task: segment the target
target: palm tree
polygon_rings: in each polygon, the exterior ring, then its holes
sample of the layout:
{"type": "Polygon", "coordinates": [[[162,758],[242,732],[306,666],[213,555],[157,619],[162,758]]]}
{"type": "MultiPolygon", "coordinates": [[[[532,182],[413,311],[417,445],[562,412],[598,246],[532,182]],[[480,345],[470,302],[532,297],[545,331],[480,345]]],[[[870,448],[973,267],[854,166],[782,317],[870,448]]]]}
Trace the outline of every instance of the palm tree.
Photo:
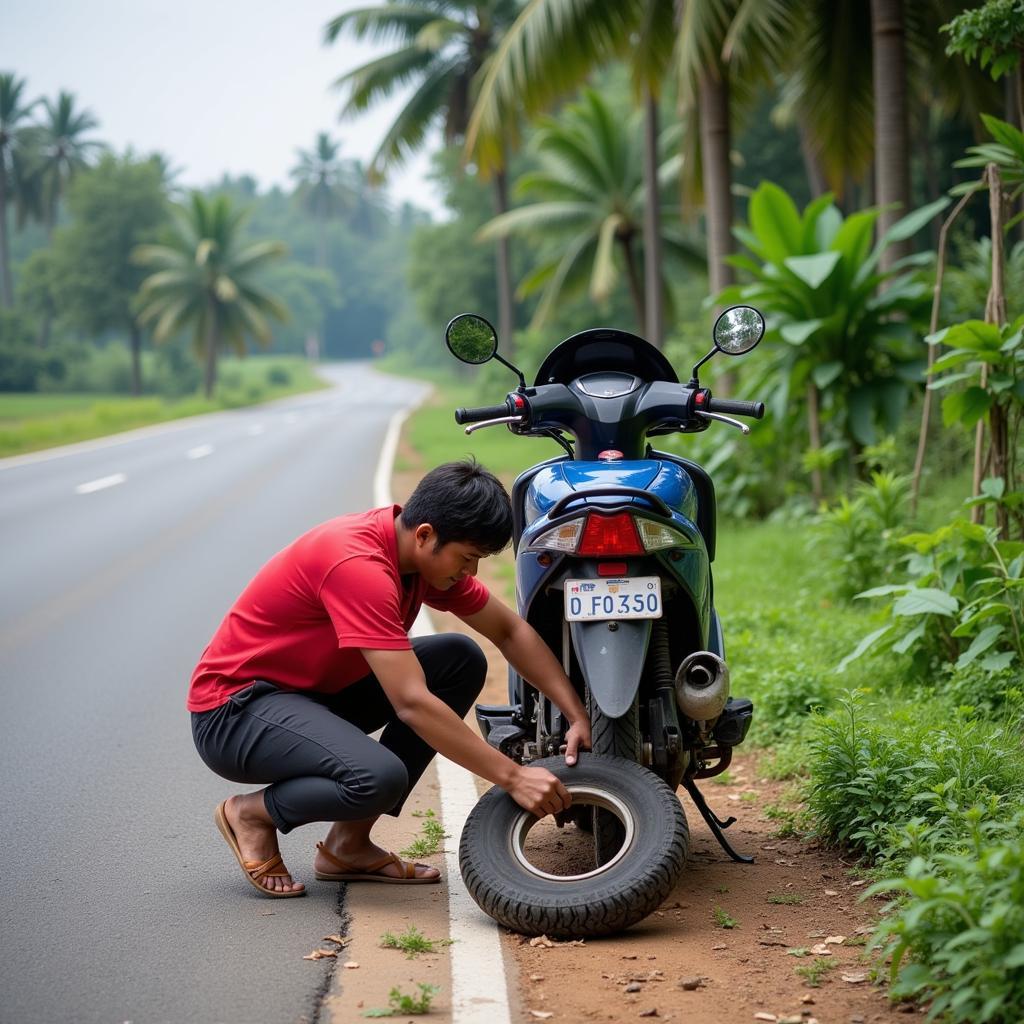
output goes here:
{"type": "MultiPolygon", "coordinates": [[[[326,42],[332,42],[348,30],[358,39],[398,42],[400,48],[342,75],[335,84],[349,92],[342,116],[360,114],[401,86],[416,82],[414,93],[388,129],[370,165],[370,175],[379,178],[421,146],[431,126],[440,122],[448,145],[464,138],[472,99],[482,67],[494,51],[501,36],[518,14],[518,0],[408,0],[348,11],[331,20],[325,29],[326,42]]],[[[496,262],[500,335],[510,346],[514,327],[510,256],[507,239],[498,242],[496,262]]],[[[496,212],[500,214],[508,210],[508,187],[503,158],[493,163],[496,212]]]]}
{"type": "Polygon", "coordinates": [[[227,343],[241,356],[246,350],[246,338],[251,335],[264,346],[272,338],[268,316],[284,321],[288,310],[274,297],[262,290],[255,277],[261,268],[286,254],[284,243],[273,241],[245,244],[240,237],[245,211],[234,208],[227,197],[207,198],[195,191],[188,207],[176,207],[177,232],[168,244],[139,246],[135,251],[135,260],[155,271],[140,284],[140,323],[154,324],[153,341],[164,342],[185,329],[192,332],[195,349],[204,361],[204,393],[211,398],[216,382],[218,352],[227,343]]]}
{"type": "Polygon", "coordinates": [[[24,123],[36,102],[24,103],[22,96],[26,83],[25,79],[19,79],[12,73],[1,73],[0,78],[0,302],[8,308],[13,302],[13,291],[10,267],[10,254],[7,230],[7,211],[9,202],[21,203],[22,198],[19,194],[18,182],[24,180],[24,159],[27,128],[24,123]]]}
{"type": "MultiPolygon", "coordinates": [[[[729,69],[720,56],[725,35],[740,0],[689,0],[679,5],[673,0],[622,0],[610,4],[602,0],[530,0],[503,40],[485,75],[470,124],[467,147],[484,167],[493,158],[507,122],[504,112],[519,103],[528,117],[546,109],[562,95],[580,84],[592,69],[614,58],[624,58],[629,65],[638,102],[646,113],[645,181],[653,194],[656,171],[657,99],[663,81],[675,71],[680,83],[683,102],[699,128],[707,227],[707,266],[713,293],[733,280],[733,272],[725,258],[733,251],[730,140],[731,107],[729,69]]],[[[648,271],[646,284],[648,336],[657,343],[660,334],[658,238],[655,221],[658,204],[652,202],[644,236],[648,271]]],[[[752,75],[765,62],[755,54],[743,74],[752,75]]],[[[686,174],[696,179],[696,160],[685,165],[686,174]]]]}
{"type": "Polygon", "coordinates": [[[326,269],[328,260],[327,247],[327,229],[330,221],[353,209],[355,202],[355,196],[346,179],[346,168],[338,157],[339,145],[326,133],[320,132],[311,150],[297,150],[298,161],[289,174],[297,183],[296,196],[306,213],[318,226],[316,264],[319,269],[326,269]]]}
{"type": "MultiPolygon", "coordinates": [[[[637,116],[617,117],[599,93],[587,89],[581,102],[568,106],[559,119],[543,118],[534,139],[541,170],[526,175],[517,182],[517,192],[524,197],[536,196],[536,200],[497,217],[481,228],[481,238],[491,238],[514,233],[532,234],[551,243],[540,248],[540,262],[520,287],[522,295],[544,289],[532,326],[541,326],[562,294],[588,285],[591,298],[600,303],[611,295],[624,272],[640,332],[645,334],[645,300],[642,278],[640,242],[648,196],[641,169],[644,142],[637,116]]],[[[703,271],[705,267],[700,247],[688,241],[679,231],[667,228],[659,219],[660,239],[668,253],[703,271]]],[[[663,186],[678,176],[680,162],[677,156],[659,165],[659,180],[663,186]]]]}
{"type": "Polygon", "coordinates": [[[98,126],[98,122],[89,111],[76,111],[74,94],[61,91],[55,103],[44,99],[45,118],[38,131],[38,172],[43,188],[44,220],[48,233],[52,234],[56,222],[58,206],[72,177],[89,163],[89,158],[105,148],[99,141],[82,138],[85,134],[98,126]]]}

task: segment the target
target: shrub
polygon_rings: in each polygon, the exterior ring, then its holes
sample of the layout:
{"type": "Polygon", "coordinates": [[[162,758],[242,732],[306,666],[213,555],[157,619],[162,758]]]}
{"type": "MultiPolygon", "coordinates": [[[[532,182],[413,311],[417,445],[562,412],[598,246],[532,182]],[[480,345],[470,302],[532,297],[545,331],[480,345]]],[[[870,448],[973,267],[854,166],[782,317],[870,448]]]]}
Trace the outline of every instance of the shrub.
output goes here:
{"type": "Polygon", "coordinates": [[[913,857],[902,875],[873,886],[868,893],[897,892],[909,897],[881,927],[875,942],[888,942],[892,949],[893,994],[931,1001],[929,1020],[941,1016],[955,1024],[1015,1024],[1024,1018],[1024,846],[1020,840],[1024,823],[1024,813],[1004,822],[993,818],[991,811],[978,807],[966,812],[967,840],[964,850],[913,857]]]}
{"type": "Polygon", "coordinates": [[[293,380],[292,373],[287,367],[280,364],[274,364],[267,368],[266,379],[266,383],[270,388],[279,387],[286,387],[292,384],[293,380]]]}

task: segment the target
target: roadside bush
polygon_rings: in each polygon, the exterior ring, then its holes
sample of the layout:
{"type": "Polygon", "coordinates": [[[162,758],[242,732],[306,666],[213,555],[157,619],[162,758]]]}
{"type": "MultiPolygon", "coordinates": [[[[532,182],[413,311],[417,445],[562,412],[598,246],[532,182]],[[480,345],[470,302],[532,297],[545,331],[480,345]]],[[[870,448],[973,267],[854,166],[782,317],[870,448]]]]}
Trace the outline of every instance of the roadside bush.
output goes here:
{"type": "Polygon", "coordinates": [[[759,741],[783,739],[796,733],[811,719],[814,713],[831,705],[834,699],[830,687],[820,669],[816,670],[805,664],[799,663],[766,672],[760,678],[755,718],[759,741]]]}
{"type": "Polygon", "coordinates": [[[848,694],[834,712],[819,719],[810,741],[810,780],[806,797],[818,834],[831,841],[850,846],[874,860],[889,861],[899,866],[926,848],[953,845],[961,839],[967,810],[992,799],[1011,808],[1024,802],[1024,765],[1019,756],[1020,715],[1009,715],[1003,723],[991,723],[952,711],[942,702],[923,702],[900,715],[888,715],[878,721],[868,717],[869,707],[862,695],[848,694]]]}
{"type": "Polygon", "coordinates": [[[892,951],[891,973],[894,996],[908,996],[931,1003],[929,1019],[941,1017],[957,1024],[1018,1024],[1024,1017],[1024,847],[1020,840],[1024,824],[1024,814],[1019,813],[1010,820],[999,820],[990,810],[978,807],[966,812],[967,835],[964,850],[913,857],[902,875],[873,886],[868,893],[895,892],[910,898],[896,904],[894,914],[884,923],[873,941],[886,944],[892,951]]]}
{"type": "Polygon", "coordinates": [[[900,545],[899,536],[905,528],[910,478],[886,471],[873,471],[870,476],[870,482],[857,484],[852,498],[841,497],[837,503],[819,513],[817,538],[827,564],[831,565],[834,590],[847,601],[873,585],[891,578],[899,562],[907,557],[906,548],[900,545]]]}
{"type": "Polygon", "coordinates": [[[267,369],[266,382],[269,387],[287,387],[293,383],[293,377],[291,371],[285,366],[278,364],[274,364],[267,369]]]}

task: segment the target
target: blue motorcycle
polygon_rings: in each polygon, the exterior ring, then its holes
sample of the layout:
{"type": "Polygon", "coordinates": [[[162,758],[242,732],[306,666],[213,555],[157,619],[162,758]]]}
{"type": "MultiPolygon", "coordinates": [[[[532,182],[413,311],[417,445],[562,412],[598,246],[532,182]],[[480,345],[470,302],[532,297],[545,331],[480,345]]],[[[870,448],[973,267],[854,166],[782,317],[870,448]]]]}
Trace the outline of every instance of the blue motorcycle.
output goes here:
{"type": "Polygon", "coordinates": [[[560,661],[590,711],[593,750],[570,769],[559,756],[566,728],[557,709],[514,671],[510,673],[508,706],[477,706],[477,719],[486,741],[519,763],[542,766],[557,774],[573,795],[573,806],[556,820],[592,835],[592,861],[561,874],[530,856],[528,835],[539,822],[496,787],[481,799],[468,819],[460,844],[460,866],[468,889],[482,909],[508,928],[528,934],[578,937],[614,933],[640,920],[663,903],[685,866],[689,827],[676,791],[682,785],[724,850],[736,861],[751,861],[734,850],[722,832],[736,819],[720,820],[706,804],[696,781],[724,772],[752,721],[752,701],[731,696],[722,627],[715,608],[712,572],[717,534],[713,480],[696,462],[654,449],[649,440],[662,434],[702,432],[717,422],[750,432],[734,415],[761,419],[764,403],[717,399],[698,381],[698,370],[716,351],[735,356],[750,351],[764,335],[764,319],[752,306],[724,310],[713,327],[714,344],[683,385],[663,353],[639,337],[614,329],[590,329],[564,340],[543,361],[532,387],[497,351],[496,331],[483,317],[463,313],[448,324],[445,341],[455,357],[473,365],[496,359],[518,375],[520,384],[497,406],[456,410],[455,419],[467,432],[501,424],[517,435],[554,439],[565,452],[522,472],[511,489],[518,611],[536,629],[560,661]]]}

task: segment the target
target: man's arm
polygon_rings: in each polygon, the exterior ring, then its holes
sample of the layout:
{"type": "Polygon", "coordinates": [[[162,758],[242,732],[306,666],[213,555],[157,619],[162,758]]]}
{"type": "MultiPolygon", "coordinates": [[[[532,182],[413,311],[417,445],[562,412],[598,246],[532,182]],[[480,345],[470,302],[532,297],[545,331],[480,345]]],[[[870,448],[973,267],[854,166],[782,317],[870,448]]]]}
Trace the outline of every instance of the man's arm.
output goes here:
{"type": "Polygon", "coordinates": [[[580,747],[589,748],[591,744],[589,716],[562,667],[537,632],[514,611],[492,595],[480,611],[464,618],[465,622],[495,644],[502,655],[519,673],[557,706],[570,724],[566,737],[566,762],[574,764],[580,747]]]}
{"type": "Polygon", "coordinates": [[[520,806],[539,817],[566,809],[571,805],[571,796],[556,776],[544,769],[523,767],[490,746],[467,726],[452,709],[429,691],[419,662],[412,650],[382,650],[362,649],[362,653],[401,721],[441,754],[506,790],[520,806]]]}

